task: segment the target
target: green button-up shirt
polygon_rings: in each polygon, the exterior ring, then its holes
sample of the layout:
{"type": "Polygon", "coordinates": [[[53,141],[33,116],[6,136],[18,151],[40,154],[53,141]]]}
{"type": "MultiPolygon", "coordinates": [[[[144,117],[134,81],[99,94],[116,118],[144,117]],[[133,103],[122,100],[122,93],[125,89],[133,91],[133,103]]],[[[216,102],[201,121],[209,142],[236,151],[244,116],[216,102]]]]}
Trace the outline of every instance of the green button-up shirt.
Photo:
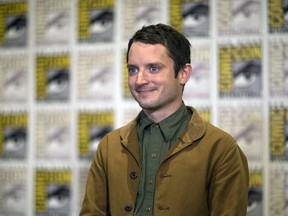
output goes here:
{"type": "Polygon", "coordinates": [[[153,214],[154,193],[155,189],[155,179],[158,168],[168,151],[178,138],[184,131],[191,117],[191,113],[188,112],[183,102],[182,105],[177,111],[167,118],[158,123],[154,123],[151,119],[149,119],[143,111],[141,114],[137,126],[139,142],[139,146],[141,154],[141,179],[137,195],[135,213],[136,216],[152,216],[153,214]]]}

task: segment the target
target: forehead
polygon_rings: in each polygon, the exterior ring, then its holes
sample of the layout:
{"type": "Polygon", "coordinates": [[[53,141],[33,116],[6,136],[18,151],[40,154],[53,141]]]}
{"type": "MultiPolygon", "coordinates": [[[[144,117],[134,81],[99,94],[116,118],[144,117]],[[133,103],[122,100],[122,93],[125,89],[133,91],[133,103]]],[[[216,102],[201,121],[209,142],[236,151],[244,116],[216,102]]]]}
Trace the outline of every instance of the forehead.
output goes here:
{"type": "Polygon", "coordinates": [[[133,60],[138,59],[139,57],[147,59],[155,60],[156,59],[170,58],[171,59],[168,54],[166,47],[161,44],[150,44],[139,42],[134,42],[131,46],[129,51],[128,58],[129,62],[133,60]]]}

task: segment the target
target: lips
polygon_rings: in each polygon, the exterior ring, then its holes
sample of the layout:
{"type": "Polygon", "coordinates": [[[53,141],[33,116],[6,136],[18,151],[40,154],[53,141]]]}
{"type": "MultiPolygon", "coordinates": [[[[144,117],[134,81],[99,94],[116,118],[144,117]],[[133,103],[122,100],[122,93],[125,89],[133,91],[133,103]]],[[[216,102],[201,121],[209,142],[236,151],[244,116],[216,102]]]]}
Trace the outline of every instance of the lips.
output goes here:
{"type": "Polygon", "coordinates": [[[135,91],[139,94],[148,94],[154,91],[156,89],[152,88],[136,88],[135,91]]]}

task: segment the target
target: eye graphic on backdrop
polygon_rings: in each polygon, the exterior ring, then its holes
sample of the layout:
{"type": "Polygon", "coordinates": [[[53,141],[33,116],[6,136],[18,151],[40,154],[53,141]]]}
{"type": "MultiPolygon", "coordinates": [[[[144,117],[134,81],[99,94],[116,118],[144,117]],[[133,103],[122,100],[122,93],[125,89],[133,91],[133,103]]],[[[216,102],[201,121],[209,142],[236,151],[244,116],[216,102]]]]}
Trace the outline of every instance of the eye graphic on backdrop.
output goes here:
{"type": "Polygon", "coordinates": [[[4,81],[4,97],[11,100],[16,99],[24,99],[27,93],[26,88],[26,72],[24,71],[14,70],[16,71],[9,71],[5,74],[4,81]]]}
{"type": "MultiPolygon", "coordinates": [[[[288,152],[288,114],[286,113],[286,117],[287,116],[284,120],[284,125],[285,129],[284,134],[285,132],[285,144],[286,152],[288,152]]],[[[286,111],[287,113],[288,111],[286,111]]]]}
{"type": "Polygon", "coordinates": [[[55,157],[60,156],[58,157],[69,156],[69,151],[66,150],[69,149],[69,145],[70,141],[69,136],[69,128],[66,126],[58,126],[54,125],[50,127],[49,127],[47,131],[47,152],[53,156],[55,157]]]}
{"type": "Polygon", "coordinates": [[[195,80],[195,84],[200,82],[201,83],[207,81],[207,77],[209,74],[209,68],[207,64],[199,64],[194,67],[193,68],[193,76],[190,77],[192,78],[190,79],[195,80]]]}
{"type": "Polygon", "coordinates": [[[90,32],[93,34],[98,34],[103,33],[110,30],[113,26],[113,12],[110,10],[100,10],[102,11],[96,10],[98,11],[93,11],[91,12],[90,23],[90,32]]]}
{"type": "Polygon", "coordinates": [[[108,66],[103,66],[105,67],[99,67],[91,69],[89,75],[89,83],[88,81],[89,89],[89,96],[92,98],[106,98],[108,99],[112,97],[111,89],[113,89],[113,84],[112,80],[113,80],[112,68],[108,66]]]}
{"type": "Polygon", "coordinates": [[[7,40],[16,40],[22,38],[26,33],[26,16],[24,15],[17,15],[13,16],[9,16],[7,19],[6,29],[6,33],[5,35],[7,40]]]}
{"type": "MultiPolygon", "coordinates": [[[[240,143],[239,144],[245,153],[249,154],[249,152],[253,151],[254,147],[258,148],[257,143],[259,134],[261,134],[261,129],[259,126],[259,125],[254,124],[250,124],[248,125],[237,133],[235,136],[236,140],[240,143]]],[[[260,149],[255,149],[256,151],[260,149]]]]}
{"type": "Polygon", "coordinates": [[[23,154],[23,152],[25,148],[27,140],[26,139],[26,128],[18,127],[6,127],[8,128],[4,128],[4,145],[5,153],[8,155],[23,154]]]}
{"type": "Polygon", "coordinates": [[[69,78],[68,69],[63,68],[65,69],[60,69],[52,70],[48,71],[47,76],[47,97],[51,99],[66,99],[68,98],[69,84],[69,78]]]}
{"type": "Polygon", "coordinates": [[[262,205],[262,193],[261,189],[255,188],[253,187],[249,189],[248,196],[248,200],[247,213],[249,213],[253,211],[257,212],[261,212],[262,205]]]}
{"type": "Polygon", "coordinates": [[[261,80],[261,67],[259,62],[254,61],[250,61],[245,63],[241,66],[236,69],[234,75],[234,87],[243,89],[248,88],[260,82],[261,80]]]}
{"type": "Polygon", "coordinates": [[[288,23],[288,1],[284,7],[283,6],[284,17],[285,23],[288,23]]]}
{"type": "Polygon", "coordinates": [[[58,185],[54,184],[52,185],[47,185],[47,207],[49,208],[56,209],[69,208],[70,196],[70,191],[69,186],[65,185],[58,185]]]}
{"type": "Polygon", "coordinates": [[[68,13],[66,12],[63,12],[59,13],[53,13],[48,15],[47,18],[45,27],[45,31],[47,40],[62,40],[62,41],[68,38],[68,34],[67,36],[69,25],[69,20],[68,13]]]}
{"type": "Polygon", "coordinates": [[[14,210],[12,211],[22,212],[25,207],[25,188],[23,184],[13,183],[8,183],[4,188],[4,197],[5,207],[7,208],[11,208],[14,210]]]}
{"type": "Polygon", "coordinates": [[[205,36],[209,34],[209,8],[207,3],[186,3],[182,4],[182,27],[183,27],[182,31],[185,36],[205,36]]]}
{"type": "Polygon", "coordinates": [[[288,95],[288,57],[285,58],[287,58],[284,62],[284,79],[283,84],[284,90],[283,88],[284,92],[286,92],[288,95]]]}
{"type": "Polygon", "coordinates": [[[160,17],[160,9],[159,7],[151,6],[143,6],[141,7],[137,7],[137,12],[135,20],[136,20],[136,26],[135,26],[137,30],[141,28],[145,25],[154,24],[158,21],[159,21],[160,17]]]}
{"type": "Polygon", "coordinates": [[[94,126],[90,127],[90,150],[91,152],[95,152],[99,142],[102,137],[103,139],[104,135],[105,135],[113,129],[111,126],[94,126]]]}
{"type": "Polygon", "coordinates": [[[183,21],[184,27],[189,28],[196,28],[201,27],[207,23],[208,21],[208,5],[206,4],[192,4],[192,6],[187,10],[183,14],[183,21]]]}
{"type": "Polygon", "coordinates": [[[241,28],[245,27],[249,27],[249,29],[252,29],[251,25],[258,29],[260,22],[259,12],[260,10],[260,2],[256,1],[243,1],[235,8],[234,9],[232,15],[233,13],[232,19],[233,17],[233,24],[236,25],[241,28]]]}
{"type": "Polygon", "coordinates": [[[188,98],[192,96],[199,97],[208,97],[209,93],[209,80],[210,82],[209,75],[209,65],[205,63],[200,63],[196,64],[197,63],[193,64],[193,71],[192,75],[189,80],[186,84],[184,93],[183,93],[185,98],[188,98]]]}

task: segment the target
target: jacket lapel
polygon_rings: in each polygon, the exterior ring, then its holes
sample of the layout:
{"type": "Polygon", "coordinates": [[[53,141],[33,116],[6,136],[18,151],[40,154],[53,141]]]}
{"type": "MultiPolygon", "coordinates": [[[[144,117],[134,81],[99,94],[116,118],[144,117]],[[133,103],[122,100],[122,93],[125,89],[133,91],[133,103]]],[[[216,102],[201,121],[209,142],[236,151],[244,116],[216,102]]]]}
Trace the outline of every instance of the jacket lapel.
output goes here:
{"type": "Polygon", "coordinates": [[[136,119],[134,119],[127,125],[121,129],[120,130],[121,143],[124,148],[132,155],[137,162],[140,167],[140,152],[138,143],[138,139],[136,123],[137,122],[136,119]]]}

